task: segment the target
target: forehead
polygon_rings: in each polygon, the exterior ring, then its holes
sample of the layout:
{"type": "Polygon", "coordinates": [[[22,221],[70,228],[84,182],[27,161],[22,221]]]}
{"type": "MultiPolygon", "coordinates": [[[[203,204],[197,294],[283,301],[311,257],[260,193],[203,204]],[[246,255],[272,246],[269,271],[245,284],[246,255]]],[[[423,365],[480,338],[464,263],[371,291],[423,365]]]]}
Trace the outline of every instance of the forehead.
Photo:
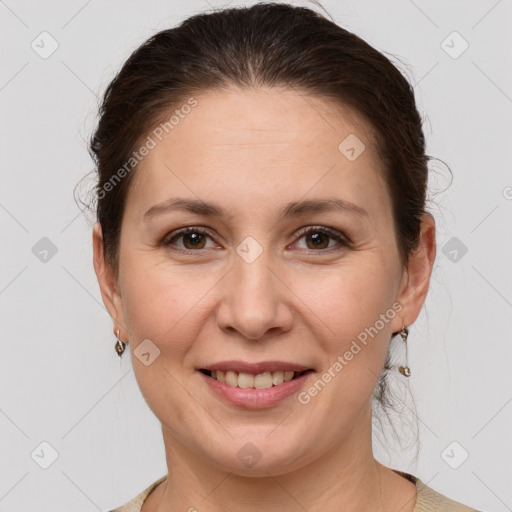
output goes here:
{"type": "MultiPolygon", "coordinates": [[[[160,131],[158,138],[153,130],[150,135],[155,145],[138,165],[127,201],[133,206],[139,218],[149,206],[173,196],[186,196],[204,199],[214,197],[236,209],[237,205],[247,211],[270,207],[278,200],[285,202],[296,200],[305,195],[311,199],[336,194],[350,201],[362,204],[369,210],[377,210],[389,206],[381,163],[378,157],[370,127],[360,119],[354,111],[330,101],[290,89],[233,89],[193,96],[198,105],[183,110],[174,117],[172,126],[160,131]]],[[[176,106],[167,119],[180,108],[176,106]]]]}

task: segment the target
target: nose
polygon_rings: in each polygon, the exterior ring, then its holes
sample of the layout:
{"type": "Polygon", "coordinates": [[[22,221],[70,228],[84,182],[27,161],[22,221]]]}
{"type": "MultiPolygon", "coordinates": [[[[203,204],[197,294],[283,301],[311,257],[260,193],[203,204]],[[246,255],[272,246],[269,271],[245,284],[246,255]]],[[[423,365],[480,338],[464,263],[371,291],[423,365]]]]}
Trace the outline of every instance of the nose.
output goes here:
{"type": "Polygon", "coordinates": [[[236,253],[234,260],[234,266],[223,281],[223,286],[221,302],[217,310],[217,323],[218,327],[229,334],[235,331],[248,340],[259,340],[272,331],[274,336],[280,332],[285,332],[291,328],[293,317],[289,301],[292,294],[285,279],[279,273],[268,257],[269,251],[265,249],[254,261],[249,262],[236,253]]]}

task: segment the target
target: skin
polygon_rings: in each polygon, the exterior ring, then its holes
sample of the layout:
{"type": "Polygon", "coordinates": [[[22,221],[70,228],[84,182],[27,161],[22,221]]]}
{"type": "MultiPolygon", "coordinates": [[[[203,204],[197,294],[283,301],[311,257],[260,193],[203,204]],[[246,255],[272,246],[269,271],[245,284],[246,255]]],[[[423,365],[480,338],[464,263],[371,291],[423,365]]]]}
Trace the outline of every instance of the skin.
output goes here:
{"type": "Polygon", "coordinates": [[[391,336],[416,321],[426,297],[436,250],[434,218],[429,214],[422,217],[421,242],[406,268],[401,267],[394,230],[390,198],[368,126],[349,109],[287,89],[231,89],[195,96],[199,104],[146,156],[137,169],[127,199],[120,239],[119,273],[118,278],[104,260],[101,230],[98,222],[93,229],[94,266],[104,302],[123,341],[129,342],[134,372],[144,398],[161,423],[169,475],[144,502],[143,512],[184,510],[219,511],[335,511],[343,510],[412,511],[416,497],[415,485],[374,459],[371,441],[371,399],[385,360],[391,336]],[[195,368],[226,359],[292,361],[316,369],[309,383],[316,381],[368,326],[372,325],[397,302],[403,307],[309,404],[301,404],[295,395],[268,409],[250,410],[236,407],[213,395],[195,368]],[[367,218],[344,212],[325,212],[284,219],[278,215],[285,202],[334,197],[349,200],[367,210],[367,218]],[[168,212],[145,223],[142,214],[155,204],[177,196],[216,202],[228,211],[222,220],[184,212],[168,212]],[[325,234],[320,247],[298,230],[309,226],[334,228],[353,243],[347,247],[325,234]],[[163,244],[166,236],[185,226],[203,226],[210,234],[199,244],[187,236],[178,237],[170,247],[163,244]],[[349,134],[355,134],[367,147],[353,162],[347,159],[337,148],[349,134]],[[160,349],[160,355],[147,367],[132,353],[146,337],[160,349]],[[263,253],[249,264],[235,250],[248,235],[258,241],[263,253]],[[254,444],[263,456],[252,468],[245,467],[236,454],[248,441],[254,444]]]}

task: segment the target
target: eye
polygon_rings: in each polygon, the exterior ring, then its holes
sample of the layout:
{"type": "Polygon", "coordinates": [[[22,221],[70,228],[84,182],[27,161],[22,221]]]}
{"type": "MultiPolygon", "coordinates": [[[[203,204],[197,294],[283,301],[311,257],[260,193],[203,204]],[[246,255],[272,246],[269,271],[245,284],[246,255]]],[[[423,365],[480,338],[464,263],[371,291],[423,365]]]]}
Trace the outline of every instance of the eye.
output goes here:
{"type": "Polygon", "coordinates": [[[178,248],[185,252],[192,252],[206,248],[205,243],[207,238],[211,238],[207,231],[201,228],[195,227],[188,227],[173,233],[168,237],[162,241],[162,245],[169,246],[174,245],[175,240],[182,238],[184,242],[184,247],[178,248]]]}
{"type": "MultiPolygon", "coordinates": [[[[167,246],[172,249],[176,249],[189,254],[205,249],[211,248],[206,246],[207,239],[213,239],[205,229],[197,227],[187,227],[172,233],[162,241],[162,245],[167,246]],[[183,241],[183,246],[179,246],[175,242],[181,238],[183,241]]],[[[329,245],[329,239],[338,242],[339,246],[346,247],[350,246],[350,242],[344,235],[333,229],[321,226],[313,226],[303,229],[298,233],[299,239],[306,238],[306,250],[311,250],[317,252],[322,252],[326,249],[330,249],[334,246],[329,245]]]]}
{"type": "Polygon", "coordinates": [[[334,240],[340,245],[346,247],[350,245],[349,240],[339,232],[330,228],[319,226],[312,226],[314,227],[309,227],[299,232],[300,239],[305,238],[306,240],[306,249],[316,251],[316,250],[330,249],[334,246],[329,246],[329,239],[334,240]]]}

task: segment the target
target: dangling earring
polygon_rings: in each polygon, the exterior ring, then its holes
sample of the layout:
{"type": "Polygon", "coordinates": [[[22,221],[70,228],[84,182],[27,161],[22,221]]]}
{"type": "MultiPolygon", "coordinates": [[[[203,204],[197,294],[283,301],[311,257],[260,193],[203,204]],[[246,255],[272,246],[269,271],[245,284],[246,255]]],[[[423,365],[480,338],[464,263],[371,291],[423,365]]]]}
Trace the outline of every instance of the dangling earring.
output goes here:
{"type": "Polygon", "coordinates": [[[406,361],[405,366],[399,366],[399,372],[405,376],[409,378],[411,374],[411,370],[408,366],[408,357],[407,346],[408,328],[403,325],[402,329],[400,332],[400,334],[405,343],[406,355],[406,361]]]}
{"type": "Polygon", "coordinates": [[[127,343],[128,342],[123,342],[123,341],[119,339],[119,329],[117,329],[116,334],[117,340],[115,345],[115,349],[120,358],[125,350],[127,343]]]}

